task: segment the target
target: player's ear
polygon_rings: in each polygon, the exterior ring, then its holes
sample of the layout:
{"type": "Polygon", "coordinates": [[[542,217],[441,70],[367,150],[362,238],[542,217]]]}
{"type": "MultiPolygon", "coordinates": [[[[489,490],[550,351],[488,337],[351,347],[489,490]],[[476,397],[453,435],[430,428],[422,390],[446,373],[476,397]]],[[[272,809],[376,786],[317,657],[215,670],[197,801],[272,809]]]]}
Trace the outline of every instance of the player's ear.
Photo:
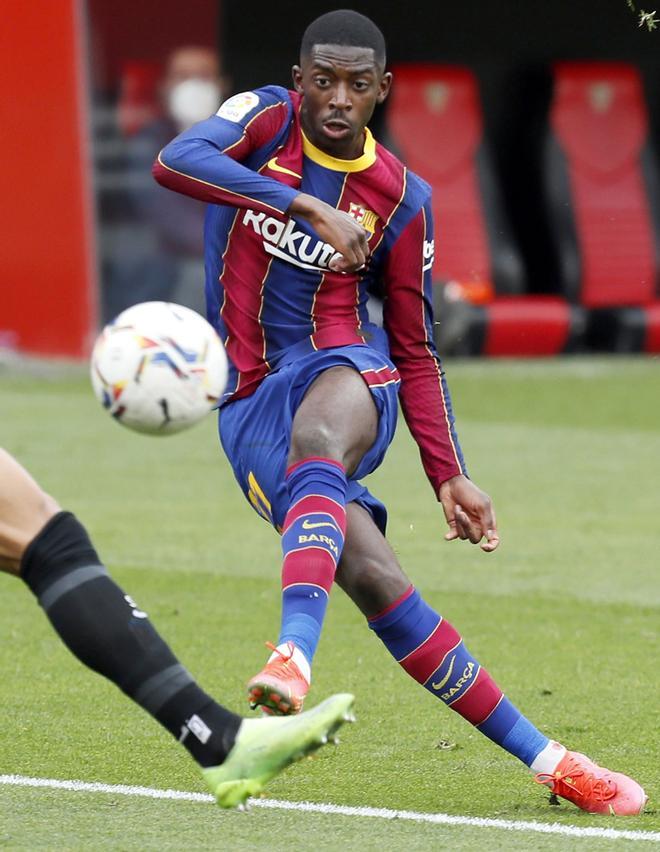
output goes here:
{"type": "Polygon", "coordinates": [[[292,74],[293,84],[296,92],[300,94],[304,93],[303,92],[302,79],[302,70],[300,66],[294,65],[292,68],[292,74]]]}
{"type": "Polygon", "coordinates": [[[393,76],[391,72],[387,72],[382,75],[379,85],[379,91],[377,97],[377,103],[382,104],[388,96],[391,87],[393,76]]]}

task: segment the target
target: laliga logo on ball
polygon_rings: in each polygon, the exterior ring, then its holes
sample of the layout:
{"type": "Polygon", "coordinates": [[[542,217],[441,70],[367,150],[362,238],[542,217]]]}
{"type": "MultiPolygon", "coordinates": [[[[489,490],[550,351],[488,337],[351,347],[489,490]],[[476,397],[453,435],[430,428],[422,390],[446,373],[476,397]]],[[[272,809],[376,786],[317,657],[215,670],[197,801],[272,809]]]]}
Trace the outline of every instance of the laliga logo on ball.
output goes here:
{"type": "Polygon", "coordinates": [[[95,344],[91,358],[91,377],[95,395],[109,414],[121,424],[139,432],[158,435],[171,434],[193,426],[219,403],[227,381],[228,364],[223,345],[213,327],[196,312],[180,305],[157,301],[138,304],[124,311],[103,329],[95,344]]]}

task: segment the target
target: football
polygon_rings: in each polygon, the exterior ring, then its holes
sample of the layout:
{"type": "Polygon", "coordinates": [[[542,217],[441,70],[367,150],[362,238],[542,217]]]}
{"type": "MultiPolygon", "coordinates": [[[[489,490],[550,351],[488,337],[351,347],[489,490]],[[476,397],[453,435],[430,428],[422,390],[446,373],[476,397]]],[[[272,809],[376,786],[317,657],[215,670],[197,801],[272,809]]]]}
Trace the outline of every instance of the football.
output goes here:
{"type": "Polygon", "coordinates": [[[224,390],[227,378],[227,360],[223,345],[215,330],[204,318],[191,309],[175,304],[155,301],[138,304],[125,310],[103,329],[94,346],[91,358],[91,378],[95,394],[106,411],[119,423],[138,432],[159,435],[176,433],[195,424],[217,405],[224,390]]]}

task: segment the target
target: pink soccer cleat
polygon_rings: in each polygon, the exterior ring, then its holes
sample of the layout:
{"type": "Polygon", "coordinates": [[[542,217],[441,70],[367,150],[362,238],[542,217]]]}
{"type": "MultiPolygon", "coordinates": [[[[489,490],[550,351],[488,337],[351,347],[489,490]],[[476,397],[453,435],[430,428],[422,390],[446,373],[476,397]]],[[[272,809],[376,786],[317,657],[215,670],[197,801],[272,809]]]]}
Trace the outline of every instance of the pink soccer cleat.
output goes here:
{"type": "Polygon", "coordinates": [[[537,773],[534,779],[539,783],[549,787],[556,795],[566,799],[587,812],[614,815],[639,815],[646,804],[647,797],[642,787],[626,775],[600,767],[585,756],[577,752],[567,751],[557,767],[554,773],[537,773]]]}
{"type": "Polygon", "coordinates": [[[309,683],[293,659],[295,647],[292,643],[288,643],[288,653],[283,653],[270,643],[265,643],[277,656],[269,661],[263,669],[248,682],[248,700],[252,709],[261,706],[263,712],[270,715],[289,715],[301,712],[304,699],[309,689],[309,683]]]}

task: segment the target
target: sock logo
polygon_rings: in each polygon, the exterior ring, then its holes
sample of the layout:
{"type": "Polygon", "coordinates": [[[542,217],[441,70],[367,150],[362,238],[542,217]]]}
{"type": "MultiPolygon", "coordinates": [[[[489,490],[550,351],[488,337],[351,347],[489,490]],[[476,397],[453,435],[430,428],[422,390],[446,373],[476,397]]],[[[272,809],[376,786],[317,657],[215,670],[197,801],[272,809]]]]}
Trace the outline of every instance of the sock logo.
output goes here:
{"type": "Polygon", "coordinates": [[[461,692],[462,687],[472,678],[472,673],[475,667],[475,663],[470,660],[464,669],[462,674],[451,688],[446,692],[441,693],[441,698],[443,701],[447,701],[453,698],[456,694],[461,692]]]}
{"type": "Polygon", "coordinates": [[[145,612],[139,609],[136,603],[130,595],[124,595],[124,599],[132,609],[132,613],[133,617],[142,619],[144,618],[148,618],[148,614],[145,612]]]}
{"type": "Polygon", "coordinates": [[[461,641],[457,645],[447,650],[439,666],[429,677],[425,683],[425,687],[444,702],[449,705],[461,698],[470,688],[474,683],[480,671],[479,663],[474,659],[461,641]]]}
{"type": "Polygon", "coordinates": [[[437,691],[441,690],[447,683],[452,673],[456,657],[456,654],[454,654],[451,659],[449,667],[446,676],[442,678],[439,682],[433,682],[432,685],[433,689],[437,691]]]}
{"type": "Polygon", "coordinates": [[[211,729],[206,724],[200,717],[195,714],[186,721],[186,726],[191,733],[203,744],[207,743],[212,733],[211,729]]]}
{"type": "Polygon", "coordinates": [[[325,535],[312,533],[308,535],[298,535],[298,544],[313,544],[317,543],[326,545],[329,550],[338,558],[339,556],[339,550],[335,540],[325,535]]]}
{"type": "Polygon", "coordinates": [[[335,525],[329,522],[311,522],[309,519],[305,518],[302,523],[302,528],[308,530],[326,526],[336,529],[335,525]]]}

